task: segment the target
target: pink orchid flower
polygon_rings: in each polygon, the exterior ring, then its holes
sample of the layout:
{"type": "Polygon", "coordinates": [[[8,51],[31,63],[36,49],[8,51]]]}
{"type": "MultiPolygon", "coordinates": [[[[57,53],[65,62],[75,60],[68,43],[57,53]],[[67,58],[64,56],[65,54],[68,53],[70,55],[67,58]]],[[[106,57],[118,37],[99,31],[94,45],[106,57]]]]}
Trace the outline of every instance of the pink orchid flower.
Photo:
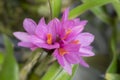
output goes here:
{"type": "Polygon", "coordinates": [[[71,66],[74,64],[81,64],[82,66],[89,67],[87,63],[81,58],[83,57],[87,57],[92,56],[95,54],[92,51],[92,47],[90,45],[93,41],[94,40],[94,36],[91,34],[87,32],[84,32],[83,34],[82,30],[83,30],[85,25],[87,21],[81,21],[78,19],[68,20],[68,14],[69,10],[67,9],[63,14],[63,15],[60,27],[58,31],[60,33],[58,33],[60,37],[61,41],[60,43],[59,41],[60,47],[61,48],[56,49],[53,54],[56,58],[57,59],[59,64],[60,64],[71,76],[72,72],[71,66]]]}
{"type": "Polygon", "coordinates": [[[90,33],[86,32],[82,32],[87,22],[86,20],[81,21],[81,20],[77,18],[75,19],[69,20],[68,17],[69,9],[67,9],[63,14],[61,22],[60,20],[56,18],[52,20],[47,24],[46,25],[45,21],[43,17],[38,24],[38,25],[32,20],[27,18],[27,19],[24,20],[23,25],[26,32],[16,32],[15,31],[14,36],[20,40],[22,41],[17,44],[20,46],[31,48],[33,50],[37,48],[41,48],[50,49],[48,50],[54,49],[53,55],[57,60],[60,65],[70,74],[72,74],[72,70],[71,68],[73,64],[80,64],[86,67],[88,67],[88,65],[82,58],[82,57],[86,57],[93,56],[94,54],[92,51],[91,43],[92,43],[94,39],[94,35],[93,35],[90,33]]]}
{"type": "Polygon", "coordinates": [[[33,50],[39,47],[40,48],[52,49],[60,47],[59,46],[59,45],[56,41],[55,43],[56,37],[56,32],[54,24],[54,21],[55,19],[49,22],[47,26],[45,23],[45,21],[43,17],[38,24],[38,26],[32,19],[26,18],[23,23],[23,26],[26,31],[27,32],[15,32],[13,33],[15,37],[19,39],[20,40],[22,41],[18,43],[19,46],[31,48],[33,50]]]}

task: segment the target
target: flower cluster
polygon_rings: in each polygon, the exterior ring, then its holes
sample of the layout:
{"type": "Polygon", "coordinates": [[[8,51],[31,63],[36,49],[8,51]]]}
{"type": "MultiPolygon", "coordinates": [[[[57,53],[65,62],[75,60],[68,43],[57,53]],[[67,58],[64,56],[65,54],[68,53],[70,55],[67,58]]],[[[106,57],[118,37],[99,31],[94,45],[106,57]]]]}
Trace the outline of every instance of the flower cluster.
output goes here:
{"type": "Polygon", "coordinates": [[[67,8],[63,14],[61,21],[60,20],[56,18],[52,20],[47,24],[45,22],[44,18],[41,19],[37,25],[32,19],[26,18],[23,23],[23,26],[26,31],[27,32],[14,32],[14,36],[20,40],[22,41],[17,44],[20,46],[30,48],[31,50],[35,50],[37,48],[42,48],[50,50],[52,49],[52,50],[54,49],[53,55],[57,60],[60,65],[70,74],[72,73],[71,65],[72,66],[74,64],[80,64],[86,67],[88,67],[88,64],[84,61],[82,57],[86,57],[93,56],[94,54],[92,51],[92,47],[90,45],[93,41],[95,36],[87,32],[82,32],[87,22],[86,20],[81,21],[79,18],[76,18],[72,20],[69,20],[68,17],[69,10],[67,8]]]}

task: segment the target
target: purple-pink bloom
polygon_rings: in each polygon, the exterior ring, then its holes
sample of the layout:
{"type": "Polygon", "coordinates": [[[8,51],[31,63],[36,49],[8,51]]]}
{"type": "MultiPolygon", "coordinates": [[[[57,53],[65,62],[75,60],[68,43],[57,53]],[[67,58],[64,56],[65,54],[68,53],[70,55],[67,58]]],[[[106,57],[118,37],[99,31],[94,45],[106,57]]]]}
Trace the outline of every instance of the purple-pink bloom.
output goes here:
{"type": "Polygon", "coordinates": [[[60,65],[70,74],[72,74],[72,65],[75,64],[79,64],[86,67],[89,67],[87,63],[83,60],[83,56],[84,57],[94,56],[94,52],[93,54],[92,49],[91,43],[92,43],[94,39],[94,35],[91,35],[93,34],[87,32],[83,32],[85,26],[87,22],[86,20],[82,20],[82,21],[78,18],[73,19],[69,20],[68,18],[69,10],[68,8],[63,14],[61,21],[60,20],[56,18],[52,20],[47,24],[45,22],[44,18],[41,19],[37,25],[32,19],[26,18],[23,23],[23,26],[26,31],[27,32],[15,32],[14,35],[17,39],[18,38],[21,42],[18,43],[19,46],[27,47],[33,50],[37,48],[44,48],[49,50],[54,49],[53,55],[57,60],[60,65]]]}
{"type": "Polygon", "coordinates": [[[62,20],[61,22],[61,26],[59,27],[62,27],[58,30],[61,30],[58,32],[60,32],[59,34],[61,35],[59,35],[62,42],[60,42],[60,48],[56,49],[53,54],[56,58],[57,59],[59,64],[70,74],[72,74],[72,71],[71,66],[74,64],[80,64],[86,67],[89,67],[87,63],[81,58],[83,57],[87,57],[92,56],[95,54],[92,51],[92,47],[90,45],[93,41],[94,40],[94,36],[91,34],[87,32],[84,32],[83,34],[82,29],[83,31],[85,24],[86,26],[87,21],[83,20],[85,21],[81,21],[78,19],[68,20],[68,16],[69,10],[67,9],[63,14],[62,20]]]}
{"type": "Polygon", "coordinates": [[[59,45],[56,41],[55,43],[56,37],[56,32],[54,24],[55,19],[51,21],[47,24],[45,22],[44,18],[43,18],[39,21],[38,26],[32,19],[26,18],[23,23],[23,26],[26,31],[27,32],[15,32],[13,33],[15,37],[19,39],[20,40],[22,41],[17,44],[20,46],[27,47],[32,49],[33,50],[39,47],[40,48],[52,49],[60,47],[59,46],[59,45]]]}

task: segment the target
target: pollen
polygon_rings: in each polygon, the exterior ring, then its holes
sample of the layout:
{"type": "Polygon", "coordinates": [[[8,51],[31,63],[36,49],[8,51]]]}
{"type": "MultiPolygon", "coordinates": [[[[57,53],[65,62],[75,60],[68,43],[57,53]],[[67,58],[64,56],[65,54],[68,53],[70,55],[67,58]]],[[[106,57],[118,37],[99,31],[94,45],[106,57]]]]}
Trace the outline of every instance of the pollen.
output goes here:
{"type": "Polygon", "coordinates": [[[70,42],[73,44],[79,44],[81,42],[79,40],[75,40],[70,42]]]}
{"type": "Polygon", "coordinates": [[[73,31],[70,29],[69,28],[66,32],[65,36],[62,38],[64,39],[68,38],[66,37],[73,31]]]}
{"type": "Polygon", "coordinates": [[[47,35],[47,42],[48,44],[52,44],[52,36],[49,32],[47,35]]]}
{"type": "Polygon", "coordinates": [[[61,48],[59,48],[59,52],[62,57],[64,55],[68,53],[67,52],[65,49],[61,48]]]}

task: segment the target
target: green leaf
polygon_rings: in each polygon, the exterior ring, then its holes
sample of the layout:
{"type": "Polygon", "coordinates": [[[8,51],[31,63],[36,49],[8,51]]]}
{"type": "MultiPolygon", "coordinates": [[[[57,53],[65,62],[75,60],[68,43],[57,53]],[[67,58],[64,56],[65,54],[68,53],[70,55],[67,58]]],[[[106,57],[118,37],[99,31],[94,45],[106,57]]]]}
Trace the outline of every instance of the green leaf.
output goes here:
{"type": "Polygon", "coordinates": [[[43,51],[42,49],[36,49],[29,58],[27,62],[24,66],[20,71],[20,80],[27,80],[28,76],[33,68],[36,64],[41,56],[41,55],[43,51]]]}
{"type": "Polygon", "coordinates": [[[71,80],[72,79],[74,74],[75,74],[76,68],[77,70],[78,65],[74,65],[73,68],[72,72],[73,70],[72,75],[70,75],[66,72],[65,71],[64,69],[60,67],[60,65],[56,62],[54,62],[51,66],[47,72],[43,77],[41,80],[71,80]]]}
{"type": "MultiPolygon", "coordinates": [[[[90,9],[94,14],[95,15],[101,20],[106,23],[110,25],[111,25],[112,21],[112,18],[106,14],[104,10],[102,9],[104,8],[98,7],[94,7],[90,9]],[[98,14],[99,14],[99,15],[98,16],[98,14]]],[[[91,2],[91,0],[82,0],[84,3],[91,2]]]]}
{"type": "Polygon", "coordinates": [[[0,52],[0,65],[3,63],[4,57],[3,53],[0,52]]]}
{"type": "Polygon", "coordinates": [[[70,75],[64,71],[64,69],[56,76],[55,80],[72,80],[73,77],[75,73],[78,66],[79,65],[74,65],[72,69],[72,75],[70,75]]]}
{"type": "Polygon", "coordinates": [[[59,17],[61,10],[61,0],[50,0],[49,4],[50,3],[51,12],[52,18],[59,17]]]}
{"type": "Polygon", "coordinates": [[[114,2],[113,1],[113,6],[115,9],[120,20],[120,0],[113,0],[114,2]]]}
{"type": "Polygon", "coordinates": [[[41,80],[55,80],[55,79],[58,73],[59,74],[60,73],[62,69],[57,62],[54,62],[50,67],[46,74],[45,74],[41,80]]]}
{"type": "Polygon", "coordinates": [[[0,80],[20,80],[18,79],[19,77],[18,72],[19,74],[18,70],[18,66],[13,54],[13,46],[11,42],[9,41],[8,37],[4,36],[5,45],[6,51],[6,53],[4,61],[2,66],[2,70],[0,72],[0,80]]]}
{"type": "Polygon", "coordinates": [[[113,0],[90,0],[90,2],[83,3],[83,4],[71,10],[69,16],[70,20],[72,18],[74,18],[80,15],[86,11],[94,7],[98,7],[99,5],[99,7],[109,3],[113,2],[113,0]]]}
{"type": "Polygon", "coordinates": [[[107,80],[120,80],[120,74],[107,73],[105,77],[106,79],[107,80]]]}
{"type": "MultiPolygon", "coordinates": [[[[118,56],[116,51],[115,42],[114,38],[111,39],[111,45],[110,46],[111,46],[111,49],[113,54],[112,55],[113,55],[113,58],[111,63],[110,66],[108,67],[108,69],[107,69],[107,73],[116,73],[117,72],[117,65],[119,65],[117,64],[118,56]]],[[[114,37],[114,36],[113,36],[114,37]]]]}

